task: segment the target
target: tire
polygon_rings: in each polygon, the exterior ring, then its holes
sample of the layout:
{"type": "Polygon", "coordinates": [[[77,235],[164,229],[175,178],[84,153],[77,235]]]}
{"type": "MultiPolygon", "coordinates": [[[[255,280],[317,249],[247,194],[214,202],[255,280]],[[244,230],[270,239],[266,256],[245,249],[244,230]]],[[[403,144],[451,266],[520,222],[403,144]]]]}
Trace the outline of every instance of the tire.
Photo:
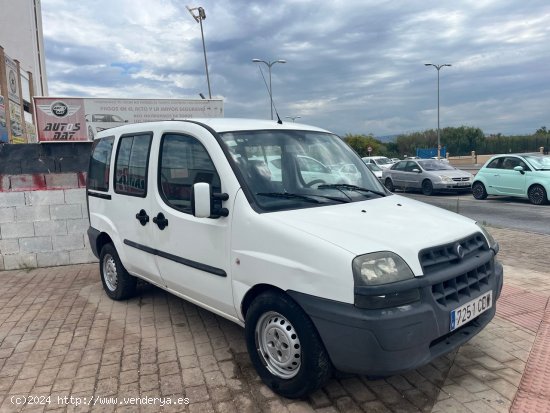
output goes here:
{"type": "Polygon", "coordinates": [[[395,190],[395,188],[391,179],[390,178],[386,178],[384,185],[390,192],[394,192],[395,190]]]}
{"type": "Polygon", "coordinates": [[[539,185],[540,184],[536,184],[531,186],[528,190],[528,198],[531,203],[535,205],[541,205],[546,204],[548,200],[546,191],[543,186],[539,185]]]}
{"type": "Polygon", "coordinates": [[[478,200],[482,200],[486,199],[488,194],[487,195],[486,189],[483,183],[479,182],[475,182],[472,186],[472,194],[474,198],[478,200]]]}
{"type": "Polygon", "coordinates": [[[428,179],[427,179],[422,182],[422,192],[424,195],[429,196],[433,195],[434,191],[432,182],[428,179]]]}
{"type": "Polygon", "coordinates": [[[123,265],[113,244],[109,243],[102,248],[100,255],[100,270],[103,287],[108,296],[114,300],[123,300],[129,298],[135,294],[137,280],[127,272],[123,265]]]}
{"type": "Polygon", "coordinates": [[[265,384],[275,392],[287,398],[301,398],[323,386],[332,377],[332,364],[316,329],[312,322],[299,305],[288,296],[282,293],[270,292],[264,292],[254,299],[247,312],[245,323],[245,334],[248,351],[255,369],[265,384]]]}

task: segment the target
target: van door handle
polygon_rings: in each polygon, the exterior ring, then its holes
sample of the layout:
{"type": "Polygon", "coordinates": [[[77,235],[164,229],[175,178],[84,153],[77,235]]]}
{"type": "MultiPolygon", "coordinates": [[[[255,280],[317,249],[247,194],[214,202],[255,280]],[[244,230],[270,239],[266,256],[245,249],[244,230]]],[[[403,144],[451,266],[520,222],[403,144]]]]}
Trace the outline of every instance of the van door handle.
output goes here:
{"type": "Polygon", "coordinates": [[[157,216],[153,218],[153,222],[158,226],[160,230],[163,230],[167,225],[168,227],[168,221],[163,214],[159,212],[157,216]]]}
{"type": "Polygon", "coordinates": [[[141,209],[138,214],[135,215],[136,219],[140,222],[142,226],[145,226],[148,221],[149,223],[149,217],[144,209],[141,209]]]}

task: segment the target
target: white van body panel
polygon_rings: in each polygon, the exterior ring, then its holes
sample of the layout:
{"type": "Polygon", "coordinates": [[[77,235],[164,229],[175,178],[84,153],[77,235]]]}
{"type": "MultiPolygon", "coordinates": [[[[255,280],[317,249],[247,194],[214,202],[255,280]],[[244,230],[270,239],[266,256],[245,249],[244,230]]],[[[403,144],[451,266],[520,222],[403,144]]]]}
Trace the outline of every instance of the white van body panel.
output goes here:
{"type": "MultiPolygon", "coordinates": [[[[351,253],[316,235],[308,233],[297,227],[287,223],[283,216],[291,211],[259,214],[252,210],[241,190],[236,198],[232,213],[233,217],[233,231],[231,247],[232,253],[232,271],[235,306],[239,310],[245,293],[255,285],[266,284],[275,286],[283,290],[294,290],[337,301],[353,303],[353,279],[351,263],[353,257],[351,253]]],[[[322,207],[304,210],[305,214],[312,213],[314,209],[323,209],[322,207]]]]}
{"type": "MultiPolygon", "coordinates": [[[[283,226],[293,228],[311,236],[321,239],[332,245],[348,251],[352,257],[378,251],[391,251],[402,257],[417,277],[422,275],[418,254],[420,250],[435,245],[450,243],[472,234],[476,230],[475,221],[448,211],[397,195],[367,201],[274,213],[272,218],[283,226]]],[[[332,274],[341,282],[337,274],[332,274]]]]}

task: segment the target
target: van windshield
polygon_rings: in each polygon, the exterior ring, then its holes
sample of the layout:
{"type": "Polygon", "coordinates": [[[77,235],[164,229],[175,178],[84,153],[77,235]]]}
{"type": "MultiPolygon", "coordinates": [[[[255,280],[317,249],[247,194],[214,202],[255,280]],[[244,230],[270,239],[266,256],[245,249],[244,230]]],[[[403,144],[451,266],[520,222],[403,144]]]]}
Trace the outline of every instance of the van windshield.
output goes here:
{"type": "Polygon", "coordinates": [[[389,195],[376,178],[359,157],[336,135],[312,131],[290,130],[263,130],[219,133],[223,141],[231,155],[244,184],[244,190],[249,200],[262,211],[272,211],[321,206],[325,205],[361,201],[389,195]]]}

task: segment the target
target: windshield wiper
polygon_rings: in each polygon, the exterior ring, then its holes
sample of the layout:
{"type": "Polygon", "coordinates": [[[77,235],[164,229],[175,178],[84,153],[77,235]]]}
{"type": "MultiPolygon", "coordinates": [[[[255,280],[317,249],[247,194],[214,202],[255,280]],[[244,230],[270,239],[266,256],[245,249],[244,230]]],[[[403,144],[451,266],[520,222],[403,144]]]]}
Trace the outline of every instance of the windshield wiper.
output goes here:
{"type": "Polygon", "coordinates": [[[365,188],[354,185],[348,184],[322,184],[324,185],[320,185],[316,188],[321,189],[336,189],[340,190],[345,189],[353,191],[362,192],[368,192],[373,193],[377,195],[384,197],[388,195],[382,192],[365,188]]]}
{"type": "Polygon", "coordinates": [[[299,199],[303,200],[307,202],[316,203],[320,203],[320,201],[318,200],[305,195],[291,193],[285,192],[259,192],[261,193],[256,193],[256,195],[268,197],[280,198],[291,199],[299,199]]]}
{"type": "Polygon", "coordinates": [[[318,197],[344,203],[350,202],[346,199],[340,198],[314,194],[308,195],[298,194],[286,192],[267,192],[265,193],[256,193],[256,195],[269,197],[291,199],[299,199],[303,200],[307,202],[318,203],[322,202],[318,200],[311,197],[318,197]]]}

